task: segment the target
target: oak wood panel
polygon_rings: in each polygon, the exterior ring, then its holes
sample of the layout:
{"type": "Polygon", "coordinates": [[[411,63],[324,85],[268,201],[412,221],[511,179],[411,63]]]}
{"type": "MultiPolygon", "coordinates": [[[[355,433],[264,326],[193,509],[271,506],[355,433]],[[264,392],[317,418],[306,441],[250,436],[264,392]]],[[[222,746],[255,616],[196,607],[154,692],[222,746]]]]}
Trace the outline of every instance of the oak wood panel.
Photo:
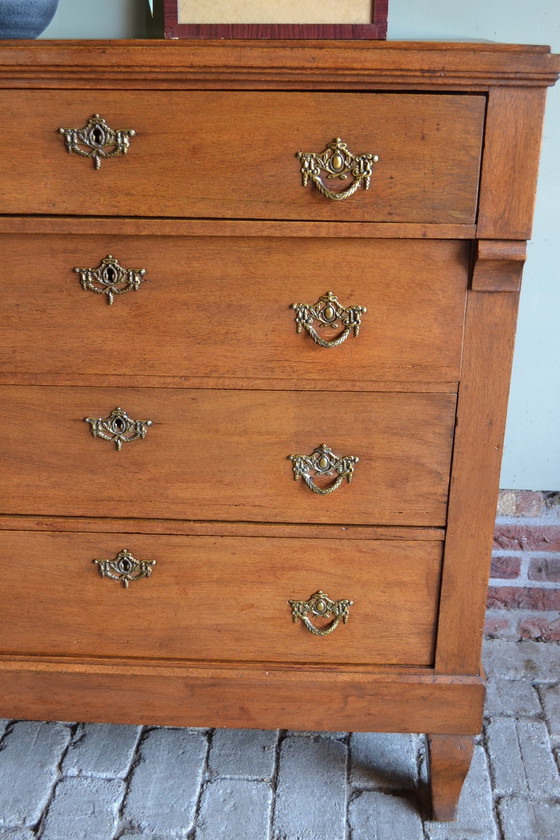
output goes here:
{"type": "MultiPolygon", "coordinates": [[[[196,660],[235,660],[340,663],[431,664],[441,561],[441,542],[351,541],[190,537],[108,534],[35,533],[3,531],[0,535],[4,586],[11,592],[0,613],[0,644],[2,653],[180,658],[196,660]],[[332,599],[347,598],[353,601],[348,620],[325,638],[309,633],[301,621],[293,623],[288,599],[305,601],[321,588],[332,599]],[[112,559],[125,547],[139,560],[156,561],[151,577],[131,583],[127,591],[118,581],[102,578],[93,559],[112,559]],[[392,592],[398,587],[399,598],[396,604],[392,592]],[[69,580],[73,597],[68,597],[69,580]]],[[[315,617],[313,624],[322,628],[330,622],[315,617]]]]}
{"type": "Polygon", "coordinates": [[[0,388],[3,430],[0,447],[3,468],[12,478],[0,490],[0,507],[3,512],[51,515],[246,520],[255,521],[439,526],[445,522],[455,398],[449,394],[339,394],[335,391],[321,392],[312,398],[303,392],[161,390],[153,389],[54,388],[9,386],[0,388]],[[309,454],[324,442],[339,456],[354,455],[360,458],[353,480],[328,496],[315,495],[301,481],[294,481],[289,454],[309,454]],[[153,420],[145,439],[124,444],[120,453],[112,442],[94,438],[85,417],[105,417],[119,405],[135,420],[153,420]]]}
{"type": "MultiPolygon", "coordinates": [[[[337,239],[316,239],[113,236],[28,236],[23,234],[0,237],[1,258],[0,277],[4,291],[0,363],[0,373],[69,376],[123,377],[127,382],[131,376],[189,378],[189,383],[219,387],[224,382],[261,387],[320,387],[370,389],[384,381],[449,383],[458,380],[469,253],[467,242],[347,239],[342,250],[337,239]],[[321,348],[304,331],[298,336],[292,303],[312,304],[331,289],[343,305],[366,305],[359,336],[350,335],[338,348],[321,348]],[[147,270],[139,290],[116,296],[109,307],[106,296],[84,290],[74,267],[96,267],[110,254],[124,267],[147,270]]],[[[323,338],[333,340],[343,328],[320,327],[314,323],[323,338]]]]}
{"type": "Polygon", "coordinates": [[[271,539],[277,537],[287,537],[301,539],[323,538],[330,539],[370,539],[419,541],[444,541],[445,529],[421,527],[396,527],[368,525],[363,526],[347,525],[321,525],[277,523],[223,522],[217,521],[132,519],[72,517],[33,517],[0,515],[0,530],[30,530],[62,532],[73,531],[98,533],[117,530],[123,534],[145,533],[192,536],[229,536],[266,537],[271,539]]]}
{"type": "Polygon", "coordinates": [[[243,668],[177,667],[98,665],[45,664],[38,658],[31,662],[0,662],[0,683],[1,709],[4,717],[24,717],[57,720],[74,719],[103,722],[185,726],[219,726],[357,731],[419,732],[429,724],[431,733],[477,734],[481,728],[484,688],[481,678],[404,675],[396,669],[393,674],[353,673],[348,669],[328,667],[321,672],[293,665],[288,668],[274,666],[243,668]]]}
{"type": "Polygon", "coordinates": [[[545,101],[545,89],[505,89],[497,88],[490,91],[488,102],[487,127],[485,134],[483,163],[481,175],[481,189],[477,236],[481,238],[514,239],[527,239],[531,237],[532,222],[537,181],[542,124],[545,101]]]}
{"type": "Polygon", "coordinates": [[[66,213],[84,215],[189,216],[357,221],[473,223],[476,206],[485,99],[481,96],[447,96],[305,93],[216,91],[175,93],[106,91],[50,92],[13,90],[0,92],[4,145],[11,149],[10,166],[3,177],[0,201],[4,213],[66,213]],[[303,188],[297,151],[321,153],[334,137],[341,137],[355,155],[369,152],[379,156],[369,191],[361,188],[347,201],[326,200],[311,184],[303,188]],[[97,172],[90,160],[68,154],[58,128],[82,128],[93,114],[100,114],[113,129],[135,129],[127,156],[104,161],[97,172]],[[21,134],[32,139],[22,145],[21,134]]]}
{"type": "Polygon", "coordinates": [[[501,460],[517,310],[518,296],[515,292],[500,294],[485,292],[470,292],[469,296],[466,325],[464,366],[457,407],[457,423],[451,481],[436,660],[436,670],[445,673],[478,673],[498,491],[499,469],[501,460]]]}

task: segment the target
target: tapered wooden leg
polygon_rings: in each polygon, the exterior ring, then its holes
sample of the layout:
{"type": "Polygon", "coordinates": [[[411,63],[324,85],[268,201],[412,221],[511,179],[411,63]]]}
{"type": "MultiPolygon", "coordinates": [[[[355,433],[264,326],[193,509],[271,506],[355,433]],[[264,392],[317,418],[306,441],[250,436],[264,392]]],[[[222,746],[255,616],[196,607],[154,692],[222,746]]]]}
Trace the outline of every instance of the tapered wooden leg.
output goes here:
{"type": "Polygon", "coordinates": [[[429,772],[432,806],[432,819],[440,821],[451,821],[456,819],[457,806],[462,787],[471,762],[474,745],[474,736],[428,735],[429,751],[429,772]]]}

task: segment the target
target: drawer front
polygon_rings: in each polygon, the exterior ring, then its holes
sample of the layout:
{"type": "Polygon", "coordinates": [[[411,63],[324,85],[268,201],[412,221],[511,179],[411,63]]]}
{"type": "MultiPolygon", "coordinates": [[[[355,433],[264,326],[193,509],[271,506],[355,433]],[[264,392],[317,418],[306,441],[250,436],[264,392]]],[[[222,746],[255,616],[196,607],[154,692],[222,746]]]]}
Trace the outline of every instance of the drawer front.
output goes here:
{"type": "MultiPolygon", "coordinates": [[[[334,663],[364,663],[428,665],[432,660],[441,559],[441,542],[188,537],[143,535],[1,532],[4,601],[0,615],[0,645],[3,653],[84,656],[101,656],[334,663]],[[346,624],[341,616],[333,632],[321,637],[308,630],[300,616],[294,624],[290,600],[305,603],[321,589],[332,601],[349,600],[346,624]],[[125,547],[136,561],[154,563],[150,577],[133,580],[126,589],[118,579],[102,578],[95,560],[114,559],[125,547]]],[[[320,630],[337,620],[330,612],[324,618],[307,613],[306,620],[320,630]]]]}
{"type": "MultiPolygon", "coordinates": [[[[4,471],[9,478],[0,490],[0,509],[7,513],[92,516],[243,520],[281,522],[367,523],[441,526],[445,521],[455,401],[453,394],[351,393],[332,391],[310,394],[294,391],[227,391],[5,386],[1,388],[2,430],[0,441],[4,471]],[[116,441],[94,438],[87,418],[108,421],[117,406],[133,421],[151,421],[145,437],[123,443],[119,452],[116,441]],[[320,475],[313,468],[294,481],[295,464],[288,456],[310,456],[323,443],[339,458],[358,458],[353,478],[348,464],[333,465],[333,476],[320,475]],[[336,481],[341,485],[329,495],[319,495],[307,486],[305,476],[322,489],[336,481]]],[[[311,463],[320,467],[321,454],[311,463]]]]}
{"type": "MultiPolygon", "coordinates": [[[[93,215],[225,217],[238,218],[361,220],[390,222],[473,223],[475,216],[485,102],[484,96],[401,94],[194,91],[188,92],[138,91],[10,91],[0,91],[4,148],[9,156],[1,198],[2,212],[93,215]],[[310,181],[304,188],[298,152],[322,154],[334,138],[340,138],[354,155],[378,155],[368,191],[361,186],[345,201],[327,199],[310,181]],[[128,153],[102,161],[98,170],[90,159],[66,151],[65,138],[57,129],[87,129],[89,119],[97,113],[113,131],[133,130],[128,153]]],[[[354,177],[334,178],[324,171],[324,186],[333,191],[348,189],[354,177]]]]}
{"type": "Polygon", "coordinates": [[[278,238],[111,236],[7,236],[2,236],[3,314],[0,342],[0,372],[71,375],[187,377],[201,387],[220,386],[226,379],[280,388],[287,381],[297,387],[327,387],[336,380],[342,387],[362,389],[380,382],[454,382],[458,380],[468,260],[468,243],[452,241],[383,240],[278,238]],[[324,298],[330,290],[344,309],[358,306],[359,330],[314,315],[305,326],[293,303],[325,311],[324,298]],[[145,271],[135,288],[131,269],[145,271]]]}

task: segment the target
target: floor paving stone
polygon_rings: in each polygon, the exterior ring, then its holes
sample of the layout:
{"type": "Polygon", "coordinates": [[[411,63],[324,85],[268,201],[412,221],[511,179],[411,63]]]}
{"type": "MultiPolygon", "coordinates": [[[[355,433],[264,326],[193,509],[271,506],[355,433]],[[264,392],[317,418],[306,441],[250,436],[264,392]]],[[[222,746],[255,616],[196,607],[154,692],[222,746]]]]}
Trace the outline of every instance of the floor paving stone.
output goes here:
{"type": "Polygon", "coordinates": [[[25,722],[18,722],[4,739],[0,756],[0,825],[19,827],[33,826],[40,818],[48,802],[58,774],[58,764],[70,739],[71,731],[67,726],[55,723],[25,722]]]}
{"type": "MultiPolygon", "coordinates": [[[[117,835],[116,840],[172,840],[173,835],[165,834],[141,833],[125,831],[125,833],[117,835]]],[[[180,836],[181,840],[185,836],[183,832],[180,836]]]]}
{"type": "Polygon", "coordinates": [[[125,783],[121,780],[112,780],[93,778],[67,778],[61,780],[56,788],[52,802],[49,807],[41,832],[41,840],[97,840],[106,840],[113,837],[117,829],[119,808],[125,793],[125,783]]]}
{"type": "Polygon", "coordinates": [[[355,787],[362,789],[387,790],[404,790],[416,788],[417,783],[417,764],[418,738],[414,735],[404,735],[381,733],[353,733],[350,740],[350,783],[355,787]]]}
{"type": "Polygon", "coordinates": [[[192,827],[207,754],[207,737],[202,733],[176,729],[155,729],[149,731],[139,747],[139,762],[133,771],[124,811],[124,819],[134,828],[148,833],[178,834],[184,836],[192,827]]]}
{"type": "Polygon", "coordinates": [[[211,773],[224,777],[235,777],[259,779],[270,779],[274,772],[278,731],[216,729],[213,735],[208,760],[209,769],[211,773]]]}
{"type": "Polygon", "coordinates": [[[560,833],[560,804],[549,804],[542,802],[536,802],[521,798],[505,798],[499,804],[499,811],[505,840],[558,840],[560,833]]]}
{"type": "Polygon", "coordinates": [[[492,676],[515,680],[525,679],[531,682],[558,682],[558,676],[560,672],[560,643],[553,642],[541,643],[529,640],[517,643],[504,640],[485,641],[483,649],[483,663],[488,677],[492,676]]]}
{"type": "Polygon", "coordinates": [[[287,737],[281,745],[278,774],[278,782],[272,834],[274,840],[345,840],[346,831],[347,781],[347,746],[340,741],[328,737],[304,738],[292,735],[287,737]]]}
{"type": "Polygon", "coordinates": [[[269,836],[272,795],[272,791],[269,783],[237,779],[226,779],[210,782],[204,789],[197,821],[195,840],[249,840],[268,840],[269,836]]]}
{"type": "Polygon", "coordinates": [[[423,840],[424,836],[421,817],[418,812],[416,803],[411,803],[407,799],[380,792],[363,791],[353,798],[349,805],[349,814],[348,819],[352,840],[410,840],[423,840]]]}
{"type": "Polygon", "coordinates": [[[0,719],[0,740],[1,740],[11,720],[7,719],[0,719]]]}
{"type": "Polygon", "coordinates": [[[125,777],[128,773],[133,759],[141,728],[136,726],[97,724],[88,723],[80,725],[70,745],[63,762],[62,769],[64,775],[70,776],[89,775],[112,779],[125,777]]]}
{"type": "Polygon", "coordinates": [[[552,738],[560,740],[560,684],[552,686],[544,686],[540,689],[546,721],[549,733],[552,738]]]}
{"type": "Polygon", "coordinates": [[[486,753],[482,746],[477,746],[474,751],[472,763],[464,784],[459,803],[456,821],[451,823],[439,823],[431,821],[425,823],[426,840],[497,840],[497,830],[494,818],[492,789],[486,753]]]}
{"type": "Polygon", "coordinates": [[[14,828],[0,828],[0,840],[32,840],[36,837],[35,833],[28,829],[14,828]]]}
{"type": "Polygon", "coordinates": [[[560,796],[560,779],[544,723],[540,721],[506,718],[497,718],[487,723],[486,736],[489,748],[495,789],[499,795],[542,796],[546,798],[553,796],[560,796]]]}
{"type": "Polygon", "coordinates": [[[493,677],[488,680],[485,708],[485,717],[492,717],[497,715],[520,716],[535,716],[540,715],[542,711],[539,697],[535,688],[524,679],[509,680],[493,677]]]}

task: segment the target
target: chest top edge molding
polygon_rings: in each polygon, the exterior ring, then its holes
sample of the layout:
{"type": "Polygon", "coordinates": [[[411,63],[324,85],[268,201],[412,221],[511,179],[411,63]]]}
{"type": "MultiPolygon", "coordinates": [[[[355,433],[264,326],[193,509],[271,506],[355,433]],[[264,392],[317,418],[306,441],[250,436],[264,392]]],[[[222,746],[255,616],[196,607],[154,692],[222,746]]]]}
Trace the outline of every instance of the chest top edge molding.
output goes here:
{"type": "Polygon", "coordinates": [[[535,86],[542,87],[554,84],[560,73],[560,56],[551,54],[550,47],[471,42],[249,41],[139,41],[0,41],[0,86],[51,86],[58,81],[62,86],[90,87],[103,84],[128,86],[138,82],[160,86],[166,83],[173,87],[197,84],[256,86],[311,86],[315,80],[340,88],[365,87],[430,88],[453,87],[481,90],[493,85],[535,86]]]}

